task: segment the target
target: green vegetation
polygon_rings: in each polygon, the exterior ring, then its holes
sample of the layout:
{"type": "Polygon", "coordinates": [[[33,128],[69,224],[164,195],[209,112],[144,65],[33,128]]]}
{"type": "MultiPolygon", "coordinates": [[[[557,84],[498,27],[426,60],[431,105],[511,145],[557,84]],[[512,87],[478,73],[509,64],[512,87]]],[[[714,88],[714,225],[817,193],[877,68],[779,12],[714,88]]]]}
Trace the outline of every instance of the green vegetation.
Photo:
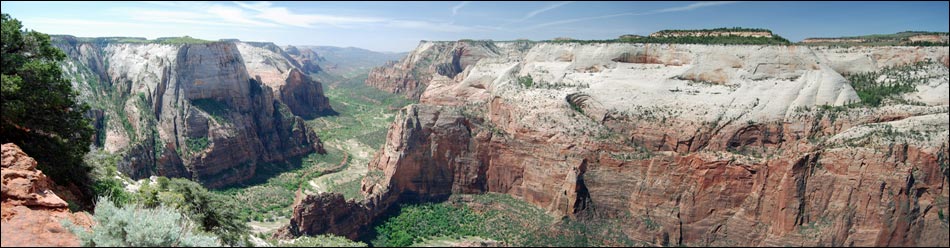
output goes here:
{"type": "Polygon", "coordinates": [[[332,235],[319,235],[315,236],[307,236],[298,238],[286,243],[279,243],[275,245],[278,247],[367,247],[366,243],[352,241],[346,238],[332,235]]]}
{"type": "Polygon", "coordinates": [[[197,225],[172,209],[161,207],[150,209],[144,209],[137,205],[133,204],[120,207],[106,198],[99,198],[93,217],[97,223],[90,232],[81,227],[76,226],[63,219],[63,225],[78,236],[82,246],[101,246],[114,247],[119,246],[156,247],[175,246],[194,247],[221,246],[214,236],[203,233],[195,228],[197,225]]]}
{"type": "Polygon", "coordinates": [[[209,139],[206,137],[201,137],[199,138],[186,138],[186,145],[191,153],[197,153],[207,149],[210,144],[209,139]]]}
{"type": "Polygon", "coordinates": [[[391,94],[360,83],[365,77],[351,79],[352,83],[342,83],[326,90],[325,95],[329,98],[333,109],[340,114],[333,116],[327,116],[308,121],[308,125],[318,132],[318,136],[325,142],[332,141],[344,141],[354,138],[359,142],[376,149],[381,147],[385,141],[385,136],[389,126],[394,119],[396,111],[414,102],[397,95],[391,94]]]}
{"type": "Polygon", "coordinates": [[[239,203],[231,197],[212,193],[199,184],[189,180],[179,178],[169,179],[160,176],[155,185],[143,183],[136,196],[136,203],[148,208],[163,207],[174,208],[182,213],[191,220],[195,221],[202,231],[212,233],[219,237],[226,245],[247,245],[247,238],[248,228],[245,223],[245,219],[238,210],[240,205],[245,205],[244,201],[239,203]]]}
{"type": "MultiPolygon", "coordinates": [[[[39,169],[60,185],[74,184],[80,189],[88,191],[91,187],[92,181],[89,176],[90,168],[82,162],[82,158],[89,150],[94,130],[87,119],[82,116],[90,109],[77,100],[77,95],[68,80],[64,78],[59,62],[66,58],[65,54],[51,45],[49,36],[35,31],[27,31],[23,29],[21,22],[4,13],[0,22],[2,29],[2,63],[0,79],[0,88],[2,111],[0,118],[0,143],[14,143],[37,160],[39,169]]],[[[84,201],[91,201],[91,197],[87,195],[84,201]]]]}
{"type": "Polygon", "coordinates": [[[313,153],[301,158],[294,158],[282,163],[258,164],[254,177],[243,184],[218,191],[217,194],[230,196],[242,203],[235,207],[236,211],[250,220],[257,221],[270,221],[281,217],[290,218],[291,212],[296,190],[312,179],[329,172],[342,162],[344,152],[331,147],[327,147],[327,154],[313,153]]]}
{"type": "MultiPolygon", "coordinates": [[[[345,199],[349,200],[350,199],[362,199],[363,197],[360,190],[362,180],[353,180],[341,184],[333,185],[326,190],[330,192],[335,192],[343,194],[345,199]]],[[[354,166],[362,166],[360,165],[351,165],[354,166]]]]}
{"type": "Polygon", "coordinates": [[[772,33],[772,31],[768,29],[756,28],[752,28],[734,27],[728,28],[722,27],[724,28],[704,29],[682,30],[672,29],[674,30],[662,30],[655,33],[662,34],[671,33],[692,32],[765,32],[772,33]]]}
{"type": "Polygon", "coordinates": [[[661,226],[648,218],[633,219],[628,217],[607,221],[557,220],[538,207],[504,194],[489,193],[477,195],[453,195],[447,202],[402,205],[390,216],[382,218],[375,226],[375,232],[364,238],[374,246],[403,246],[422,243],[428,240],[455,239],[470,237],[480,237],[504,242],[512,246],[557,246],[562,247],[575,246],[579,247],[598,246],[641,246],[647,243],[631,240],[619,230],[621,225],[639,223],[655,230],[661,226]]]}
{"type": "Polygon", "coordinates": [[[520,77],[518,79],[519,86],[520,85],[526,88],[530,88],[533,86],[534,82],[532,77],[530,76],[532,75],[528,75],[520,77]]]}
{"type": "Polygon", "coordinates": [[[426,203],[418,205],[410,205],[402,207],[397,215],[387,220],[380,226],[374,227],[379,235],[371,242],[375,246],[408,246],[421,241],[426,237],[445,237],[460,238],[464,236],[479,236],[479,224],[485,222],[485,216],[477,214],[466,206],[452,206],[445,204],[426,203]]]}
{"type": "MultiPolygon", "coordinates": [[[[733,35],[721,36],[684,36],[676,37],[658,36],[654,37],[646,36],[637,36],[629,35],[621,36],[621,38],[609,40],[547,40],[542,42],[563,43],[577,43],[581,44],[598,43],[650,43],[673,44],[708,44],[731,45],[787,45],[792,43],[781,36],[772,33],[772,37],[750,37],[733,35]]],[[[732,28],[724,28],[693,30],[662,30],[657,33],[662,34],[688,32],[772,32],[766,29],[743,28],[736,27],[732,28]]]]}
{"type": "Polygon", "coordinates": [[[866,73],[860,73],[848,75],[847,79],[862,101],[858,106],[879,107],[887,100],[900,101],[899,95],[916,91],[916,85],[922,84],[926,84],[929,77],[919,75],[915,72],[919,71],[932,62],[928,61],[924,61],[913,64],[903,66],[887,67],[879,71],[866,73]],[[878,80],[883,76],[885,80],[878,80]]]}
{"type": "Polygon", "coordinates": [[[188,36],[178,37],[162,37],[151,40],[141,37],[75,37],[67,35],[57,35],[52,37],[55,39],[68,40],[74,40],[77,42],[102,44],[109,43],[128,43],[151,44],[169,44],[173,45],[190,44],[203,44],[212,43],[216,41],[202,40],[188,36]]]}
{"type": "Polygon", "coordinates": [[[825,46],[840,46],[845,47],[858,45],[863,46],[898,46],[902,45],[907,46],[950,46],[947,42],[939,43],[923,41],[910,42],[910,37],[918,35],[948,35],[947,32],[906,31],[905,31],[892,34],[877,34],[858,36],[827,38],[816,38],[819,39],[844,39],[848,40],[857,39],[864,40],[861,42],[824,42],[798,43],[802,45],[825,46]]]}
{"type": "Polygon", "coordinates": [[[204,112],[210,115],[214,120],[220,124],[228,123],[230,119],[227,114],[231,112],[229,107],[226,103],[213,99],[208,98],[206,99],[197,99],[191,100],[191,104],[199,109],[204,112]]]}

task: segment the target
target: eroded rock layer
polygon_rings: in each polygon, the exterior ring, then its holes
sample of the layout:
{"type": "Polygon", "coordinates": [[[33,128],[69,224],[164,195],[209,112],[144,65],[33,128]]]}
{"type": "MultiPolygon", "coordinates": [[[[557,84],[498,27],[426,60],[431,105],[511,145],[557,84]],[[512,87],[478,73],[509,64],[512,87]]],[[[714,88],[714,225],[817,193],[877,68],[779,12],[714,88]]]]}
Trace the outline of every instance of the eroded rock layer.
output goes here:
{"type": "Polygon", "coordinates": [[[323,150],[321,142],[312,130],[308,129],[299,115],[311,118],[332,110],[322,91],[322,86],[301,73],[297,65],[277,46],[264,44],[235,42],[215,42],[196,44],[164,44],[158,43],[82,42],[68,36],[55,39],[55,44],[67,53],[69,60],[62,66],[83,100],[105,114],[97,136],[106,151],[123,154],[124,158],[118,165],[119,170],[135,179],[156,175],[191,178],[209,187],[220,187],[240,182],[252,177],[259,164],[278,161],[323,150]]]}
{"type": "Polygon", "coordinates": [[[71,213],[67,202],[59,197],[54,191],[57,187],[54,182],[44,175],[41,171],[36,169],[37,162],[26,154],[16,145],[12,143],[2,145],[2,184],[2,220],[2,247],[17,246],[79,246],[79,241],[77,237],[61,225],[61,221],[66,220],[79,226],[89,228],[93,223],[91,217],[84,213],[71,213]]]}
{"type": "MultiPolygon", "coordinates": [[[[370,171],[381,171],[383,176],[365,178],[361,189],[368,198],[359,204],[374,218],[394,202],[436,199],[455,193],[499,192],[509,194],[555,213],[575,218],[625,219],[622,229],[629,237],[662,245],[781,246],[787,245],[884,246],[924,245],[948,246],[948,139],[950,135],[947,56],[947,47],[829,47],[644,44],[594,44],[462,41],[458,42],[424,42],[403,61],[373,70],[366,84],[392,92],[419,97],[420,103],[401,110],[389,131],[386,143],[369,165],[370,171]],[[913,92],[900,94],[878,108],[865,105],[845,76],[900,69],[902,77],[873,79],[880,84],[913,76],[913,92]]],[[[296,235],[323,233],[298,224],[330,220],[351,225],[337,230],[358,230],[370,222],[339,221],[339,217],[311,215],[296,210],[327,202],[315,199],[295,206],[296,235]]]]}

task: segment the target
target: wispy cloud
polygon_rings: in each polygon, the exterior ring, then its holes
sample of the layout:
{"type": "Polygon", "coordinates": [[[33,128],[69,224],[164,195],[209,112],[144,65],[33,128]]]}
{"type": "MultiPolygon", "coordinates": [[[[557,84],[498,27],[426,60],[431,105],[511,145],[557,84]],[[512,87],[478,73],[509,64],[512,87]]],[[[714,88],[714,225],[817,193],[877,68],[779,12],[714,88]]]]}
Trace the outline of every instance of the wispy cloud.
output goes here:
{"type": "Polygon", "coordinates": [[[555,9],[565,5],[568,4],[572,3],[572,1],[567,1],[565,2],[561,2],[539,9],[532,11],[528,13],[521,19],[519,20],[523,21],[531,18],[541,13],[555,9]]]}
{"type": "Polygon", "coordinates": [[[107,21],[85,20],[81,19],[65,18],[29,18],[24,20],[24,22],[40,24],[47,24],[65,26],[100,26],[119,27],[146,27],[148,26],[139,23],[123,22],[107,21]]]}
{"type": "Polygon", "coordinates": [[[572,23],[591,20],[613,18],[623,16],[632,16],[647,15],[663,13],[686,11],[706,7],[730,4],[736,3],[736,1],[718,1],[714,2],[699,2],[683,6],[667,8],[645,12],[628,12],[608,15],[587,17],[562,20],[538,24],[524,28],[523,30],[530,30],[548,26],[572,23]]]}
{"type": "Polygon", "coordinates": [[[258,13],[254,17],[263,20],[288,26],[311,28],[317,25],[330,25],[339,27],[343,27],[349,24],[358,24],[382,22],[386,20],[380,18],[366,17],[341,16],[337,15],[309,14],[300,14],[294,13],[284,7],[275,7],[269,2],[260,2],[253,4],[249,4],[238,2],[234,3],[244,8],[258,13]]]}
{"type": "Polygon", "coordinates": [[[387,21],[385,25],[389,27],[410,29],[427,30],[429,31],[458,33],[485,30],[484,28],[458,25],[451,23],[430,22],[426,21],[406,20],[391,20],[387,21]]]}
{"type": "Polygon", "coordinates": [[[546,6],[542,8],[531,11],[526,14],[522,18],[510,21],[494,28],[498,29],[502,29],[506,26],[517,23],[522,22],[544,12],[552,10],[568,4],[572,3],[572,1],[567,1],[563,2],[559,2],[551,5],[546,6]]]}
{"type": "Polygon", "coordinates": [[[120,12],[129,14],[132,19],[142,21],[181,23],[224,26],[277,27],[291,27],[314,28],[322,25],[347,28],[357,24],[382,23],[388,20],[382,18],[320,14],[309,14],[296,12],[284,7],[275,6],[270,2],[265,1],[259,2],[231,2],[235,5],[198,2],[156,2],[146,1],[145,3],[167,7],[172,10],[134,9],[126,9],[120,12]]]}
{"type": "Polygon", "coordinates": [[[690,4],[685,6],[668,8],[653,11],[653,13],[660,13],[671,12],[686,11],[695,9],[700,8],[714,6],[736,3],[738,1],[716,1],[714,2],[701,2],[690,4]]]}
{"type": "Polygon", "coordinates": [[[627,13],[623,13],[615,14],[600,16],[587,17],[570,19],[544,23],[527,27],[525,30],[537,29],[538,28],[555,25],[572,23],[591,20],[612,18],[616,17],[625,16],[629,16],[644,15],[647,13],[639,13],[629,12],[627,13]]]}
{"type": "Polygon", "coordinates": [[[462,2],[452,8],[452,15],[455,16],[456,16],[459,10],[463,7],[469,4],[471,2],[469,1],[462,1],[462,2]]]}

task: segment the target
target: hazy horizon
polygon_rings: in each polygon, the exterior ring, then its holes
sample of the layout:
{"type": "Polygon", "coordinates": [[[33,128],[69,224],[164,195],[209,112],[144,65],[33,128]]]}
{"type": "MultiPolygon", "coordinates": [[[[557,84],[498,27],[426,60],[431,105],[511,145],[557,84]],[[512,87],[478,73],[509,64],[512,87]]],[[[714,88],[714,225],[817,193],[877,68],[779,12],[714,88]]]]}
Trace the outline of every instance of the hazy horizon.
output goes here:
{"type": "Polygon", "coordinates": [[[205,40],[234,39],[249,41],[273,42],[279,45],[301,45],[351,47],[383,52],[405,52],[414,49],[421,40],[449,40],[472,39],[511,40],[520,39],[545,40],[557,37],[570,37],[580,39],[612,39],[624,34],[646,35],[664,29],[696,29],[726,27],[766,28],[792,41],[798,41],[810,37],[834,37],[918,31],[948,32],[949,2],[740,2],[732,1],[698,2],[454,2],[18,2],[2,1],[2,11],[22,21],[25,27],[45,33],[92,37],[118,36],[154,38],[188,36],[205,40]]]}

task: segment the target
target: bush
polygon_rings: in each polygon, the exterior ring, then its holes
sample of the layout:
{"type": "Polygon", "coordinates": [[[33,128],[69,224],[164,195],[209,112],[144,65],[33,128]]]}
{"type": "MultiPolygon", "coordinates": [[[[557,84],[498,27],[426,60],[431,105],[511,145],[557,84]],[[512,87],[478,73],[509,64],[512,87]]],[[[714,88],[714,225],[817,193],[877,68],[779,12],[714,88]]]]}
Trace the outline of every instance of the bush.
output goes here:
{"type": "Polygon", "coordinates": [[[481,224],[485,222],[484,217],[476,213],[466,206],[457,207],[440,204],[427,203],[427,204],[404,206],[397,215],[388,219],[380,226],[376,226],[377,238],[371,242],[375,246],[408,246],[430,237],[442,237],[461,238],[465,236],[478,236],[481,224]]]}
{"type": "Polygon", "coordinates": [[[118,179],[112,178],[107,178],[105,179],[97,180],[93,185],[93,192],[96,197],[104,197],[108,198],[115,203],[121,206],[125,204],[130,203],[132,197],[129,193],[125,191],[123,182],[118,179]]]}
{"type": "Polygon", "coordinates": [[[861,100],[860,106],[878,107],[883,104],[885,99],[897,100],[901,94],[915,92],[917,84],[926,84],[927,77],[916,76],[913,72],[920,70],[931,62],[925,61],[909,65],[891,67],[887,67],[877,72],[859,73],[848,75],[847,80],[856,92],[861,100]],[[881,76],[894,81],[883,82],[877,81],[881,76]]]}
{"type": "Polygon", "coordinates": [[[240,212],[239,206],[232,197],[221,195],[210,192],[199,184],[189,180],[180,178],[168,179],[160,176],[155,186],[145,184],[140,188],[137,201],[147,207],[170,207],[178,210],[196,222],[203,231],[214,233],[227,245],[246,245],[248,228],[245,222],[245,218],[240,212]]]}
{"type": "Polygon", "coordinates": [[[314,236],[300,237],[296,239],[290,241],[286,243],[280,243],[276,246],[281,247],[367,247],[367,244],[360,242],[356,242],[343,237],[336,236],[330,235],[320,235],[314,236]]]}
{"type": "Polygon", "coordinates": [[[521,77],[518,78],[518,80],[519,84],[526,88],[530,88],[534,85],[533,78],[529,75],[521,77]]]}
{"type": "Polygon", "coordinates": [[[206,137],[203,137],[199,138],[186,138],[186,145],[189,149],[191,153],[197,153],[202,151],[208,148],[209,144],[210,143],[208,138],[206,137]]]}
{"type": "Polygon", "coordinates": [[[219,246],[220,244],[214,236],[203,234],[194,229],[195,224],[173,210],[162,207],[151,209],[144,209],[137,205],[132,204],[121,207],[117,207],[109,198],[100,197],[95,210],[94,218],[97,224],[91,231],[87,231],[83,228],[74,225],[66,220],[63,220],[63,225],[79,237],[82,246],[108,246],[112,247],[121,246],[152,247],[194,247],[219,246]]]}
{"type": "MultiPolygon", "coordinates": [[[[88,152],[92,140],[93,128],[83,116],[89,109],[87,105],[80,103],[69,81],[64,78],[59,62],[63,61],[66,57],[64,53],[51,45],[48,35],[34,31],[25,31],[19,21],[4,13],[0,22],[2,29],[2,61],[0,81],[2,113],[0,117],[0,143],[14,143],[37,160],[39,169],[60,185],[76,185],[78,189],[87,190],[91,188],[92,181],[89,176],[90,168],[82,162],[82,156],[88,152]]],[[[87,196],[83,200],[91,203],[92,198],[87,196]]]]}

